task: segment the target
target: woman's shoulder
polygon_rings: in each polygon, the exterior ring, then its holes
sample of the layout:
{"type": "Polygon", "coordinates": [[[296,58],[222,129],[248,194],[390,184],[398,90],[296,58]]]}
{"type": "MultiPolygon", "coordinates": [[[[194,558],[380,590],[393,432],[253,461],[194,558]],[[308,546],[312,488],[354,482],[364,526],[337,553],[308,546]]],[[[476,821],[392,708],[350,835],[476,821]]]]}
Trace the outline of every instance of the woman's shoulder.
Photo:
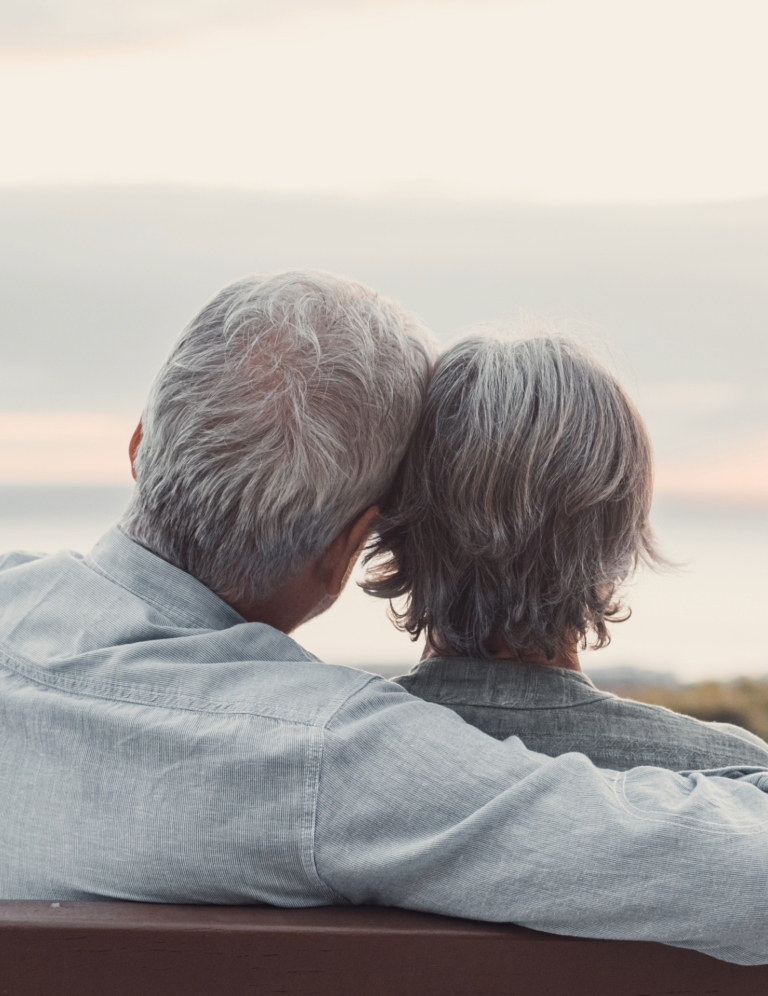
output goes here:
{"type": "MultiPolygon", "coordinates": [[[[726,734],[735,736],[759,748],[768,755],[768,743],[759,736],[743,727],[731,723],[715,721],[710,721],[705,724],[714,729],[719,730],[726,734]]],[[[705,721],[697,720],[700,723],[705,721]]]]}
{"type": "Polygon", "coordinates": [[[680,751],[681,756],[687,754],[694,763],[685,767],[706,768],[741,764],[768,767],[768,743],[753,733],[734,724],[702,720],[682,713],[675,712],[663,706],[612,696],[610,700],[613,708],[629,722],[642,728],[644,739],[657,735],[660,742],[680,751]]]}

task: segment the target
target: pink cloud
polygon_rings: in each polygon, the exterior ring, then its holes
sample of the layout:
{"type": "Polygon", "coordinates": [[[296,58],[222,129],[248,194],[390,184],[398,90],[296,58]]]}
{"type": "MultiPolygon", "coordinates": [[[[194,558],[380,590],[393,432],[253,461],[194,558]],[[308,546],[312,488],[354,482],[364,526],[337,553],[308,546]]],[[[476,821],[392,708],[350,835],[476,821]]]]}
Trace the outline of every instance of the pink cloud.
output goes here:
{"type": "Polygon", "coordinates": [[[699,503],[715,504],[768,505],[768,433],[745,439],[737,440],[728,445],[720,445],[709,451],[662,462],[656,469],[656,494],[699,503]]]}
{"type": "Polygon", "coordinates": [[[0,484],[130,484],[132,480],[127,452],[128,442],[138,420],[138,415],[107,413],[0,413],[0,484]]]}
{"type": "MultiPolygon", "coordinates": [[[[130,484],[132,478],[126,448],[138,420],[138,413],[34,413],[0,413],[0,484],[130,484]]],[[[768,505],[768,433],[714,447],[710,450],[663,461],[657,466],[655,491],[658,495],[696,503],[734,505],[768,505]]]]}

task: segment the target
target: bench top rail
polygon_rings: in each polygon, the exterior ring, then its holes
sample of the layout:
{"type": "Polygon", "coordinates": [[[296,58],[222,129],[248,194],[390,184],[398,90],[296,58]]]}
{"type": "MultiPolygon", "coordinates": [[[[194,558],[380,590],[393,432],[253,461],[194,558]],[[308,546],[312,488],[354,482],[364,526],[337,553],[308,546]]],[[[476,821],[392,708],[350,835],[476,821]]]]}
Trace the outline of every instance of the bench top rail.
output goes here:
{"type": "Polygon", "coordinates": [[[331,907],[292,910],[267,907],[181,906],[115,902],[79,903],[74,902],[0,901],[0,996],[178,996],[226,996],[282,994],[286,996],[663,996],[767,996],[768,966],[748,967],[731,965],[697,953],[655,943],[588,940],[541,933],[512,925],[482,923],[389,908],[331,907]]]}

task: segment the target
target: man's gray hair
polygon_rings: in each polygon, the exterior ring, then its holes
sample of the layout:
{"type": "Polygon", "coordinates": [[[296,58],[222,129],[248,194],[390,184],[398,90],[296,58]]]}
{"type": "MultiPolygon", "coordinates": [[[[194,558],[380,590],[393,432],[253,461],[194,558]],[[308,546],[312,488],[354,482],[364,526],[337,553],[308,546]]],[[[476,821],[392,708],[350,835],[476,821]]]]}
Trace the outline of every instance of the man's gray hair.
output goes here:
{"type": "Polygon", "coordinates": [[[223,288],[185,329],[153,384],[143,416],[143,436],[135,463],[137,485],[121,526],[131,538],[200,580],[227,601],[263,598],[320,553],[356,515],[385,497],[421,410],[434,353],[432,336],[415,315],[357,282],[315,270],[249,276],[223,288]]]}
{"type": "Polygon", "coordinates": [[[408,597],[403,612],[394,614],[400,626],[416,637],[423,632],[438,650],[487,660],[491,648],[541,652],[550,660],[562,647],[579,640],[583,648],[591,631],[599,648],[609,642],[606,620],[618,621],[617,589],[639,563],[662,564],[648,520],[652,494],[651,445],[641,417],[614,375],[583,344],[563,333],[540,330],[513,338],[499,334],[472,334],[450,347],[437,362],[426,405],[367,561],[378,559],[364,587],[371,594],[386,598],[408,597]]]}

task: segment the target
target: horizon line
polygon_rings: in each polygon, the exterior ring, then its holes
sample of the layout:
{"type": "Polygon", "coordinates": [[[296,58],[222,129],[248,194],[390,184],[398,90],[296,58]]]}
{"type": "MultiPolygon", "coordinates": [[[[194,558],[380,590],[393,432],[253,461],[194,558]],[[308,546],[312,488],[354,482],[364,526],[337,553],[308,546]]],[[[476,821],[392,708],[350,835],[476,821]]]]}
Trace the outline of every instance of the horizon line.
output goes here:
{"type": "Polygon", "coordinates": [[[342,190],[327,188],[291,190],[223,183],[195,183],[178,180],[155,179],[151,180],[129,180],[9,182],[0,181],[0,193],[77,192],[132,192],[215,193],[287,200],[320,200],[358,205],[362,203],[398,204],[419,207],[503,207],[508,208],[609,209],[698,208],[744,206],[768,203],[768,190],[764,193],[730,197],[715,197],[711,199],[643,199],[573,200],[541,199],[525,195],[513,196],[485,195],[463,190],[437,189],[432,180],[416,181],[412,187],[408,183],[368,190],[342,190]]]}

